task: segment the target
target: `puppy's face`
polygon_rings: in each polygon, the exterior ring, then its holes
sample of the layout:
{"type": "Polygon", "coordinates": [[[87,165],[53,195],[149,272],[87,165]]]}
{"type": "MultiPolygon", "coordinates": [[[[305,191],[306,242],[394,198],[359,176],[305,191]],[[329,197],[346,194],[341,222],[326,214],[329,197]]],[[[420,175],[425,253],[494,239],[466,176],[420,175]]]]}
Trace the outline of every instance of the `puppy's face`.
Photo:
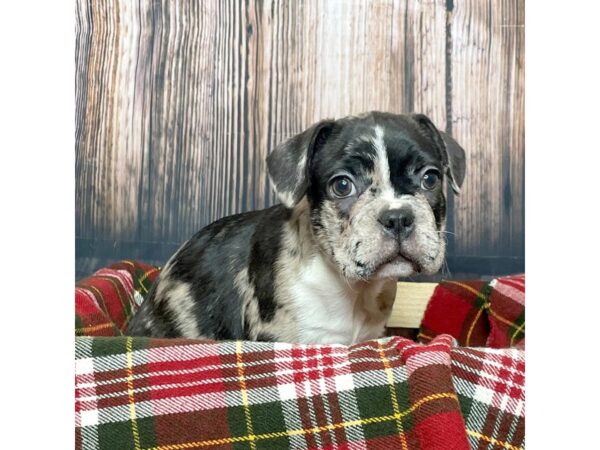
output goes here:
{"type": "Polygon", "coordinates": [[[445,253],[445,240],[442,234],[446,210],[443,182],[447,175],[456,191],[464,178],[464,152],[454,141],[440,133],[426,116],[419,115],[405,116],[374,112],[361,116],[321,122],[278,147],[268,159],[270,174],[280,198],[291,208],[306,194],[311,209],[310,214],[315,239],[321,250],[331,258],[345,278],[362,280],[406,276],[416,273],[432,274],[440,269],[445,253]],[[293,168],[283,179],[279,176],[286,165],[293,168]]]}

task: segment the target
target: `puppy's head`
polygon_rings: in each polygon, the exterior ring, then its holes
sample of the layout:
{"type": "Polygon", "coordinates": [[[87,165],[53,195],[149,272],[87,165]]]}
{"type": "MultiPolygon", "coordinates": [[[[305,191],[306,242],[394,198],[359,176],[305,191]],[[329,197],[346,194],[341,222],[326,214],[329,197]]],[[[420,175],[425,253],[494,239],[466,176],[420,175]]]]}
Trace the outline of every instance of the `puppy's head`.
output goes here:
{"type": "Polygon", "coordinates": [[[441,232],[445,224],[446,204],[443,189],[444,178],[458,194],[465,173],[465,152],[450,136],[439,131],[427,117],[421,114],[401,115],[377,112],[359,116],[318,122],[305,131],[280,144],[267,158],[270,178],[281,201],[289,208],[294,208],[305,195],[310,206],[311,222],[315,239],[321,250],[330,257],[345,277],[362,280],[406,276],[416,273],[432,274],[440,269],[445,254],[445,241],[441,232]]]}

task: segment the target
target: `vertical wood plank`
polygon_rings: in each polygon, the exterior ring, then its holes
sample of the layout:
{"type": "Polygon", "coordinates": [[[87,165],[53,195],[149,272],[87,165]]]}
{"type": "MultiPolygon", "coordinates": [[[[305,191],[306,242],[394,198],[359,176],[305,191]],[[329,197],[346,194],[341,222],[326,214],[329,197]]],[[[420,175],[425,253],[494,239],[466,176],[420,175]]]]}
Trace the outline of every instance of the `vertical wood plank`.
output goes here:
{"type": "Polygon", "coordinates": [[[462,255],[513,255],[523,248],[523,225],[524,103],[523,64],[524,4],[522,0],[485,1],[463,0],[455,3],[452,21],[452,127],[454,135],[468,152],[468,175],[456,211],[456,252],[462,255]]]}

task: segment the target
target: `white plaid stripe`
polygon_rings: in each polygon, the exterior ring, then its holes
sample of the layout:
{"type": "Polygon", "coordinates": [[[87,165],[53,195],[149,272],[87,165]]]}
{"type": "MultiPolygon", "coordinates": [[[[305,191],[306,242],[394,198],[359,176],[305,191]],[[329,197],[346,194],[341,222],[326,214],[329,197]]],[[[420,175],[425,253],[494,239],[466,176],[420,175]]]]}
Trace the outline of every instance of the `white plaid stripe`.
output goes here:
{"type": "MultiPolygon", "coordinates": [[[[308,414],[310,422],[309,421],[308,427],[314,427],[318,425],[318,421],[316,416],[313,397],[320,395],[318,382],[315,380],[305,380],[304,381],[296,384],[297,395],[298,397],[302,396],[306,397],[306,404],[308,408],[308,414]]],[[[323,445],[320,433],[315,433],[312,435],[315,440],[317,446],[320,447],[323,445]]],[[[304,347],[302,349],[302,359],[304,359],[304,354],[308,348],[304,347]]],[[[318,347],[316,350],[318,355],[319,350],[318,347]]],[[[304,445],[308,445],[308,441],[307,443],[304,445]]]]}
{"type": "Polygon", "coordinates": [[[94,426],[99,424],[98,409],[97,407],[95,408],[86,408],[85,410],[81,410],[77,415],[76,420],[76,425],[78,426],[85,427],[94,426]]]}
{"type": "MultiPolygon", "coordinates": [[[[276,382],[281,400],[283,400],[281,406],[286,429],[302,429],[303,427],[298,405],[297,400],[296,387],[293,381],[292,358],[291,359],[292,344],[276,344],[275,350],[276,354],[274,361],[276,367],[275,372],[276,382]]],[[[291,448],[299,448],[306,447],[305,437],[301,435],[288,436],[291,448]]]]}
{"type": "Polygon", "coordinates": [[[91,358],[92,352],[92,346],[95,338],[82,336],[76,338],[75,355],[76,361],[79,359],[91,358]]]}
{"type": "Polygon", "coordinates": [[[75,375],[94,374],[94,358],[89,357],[91,358],[87,358],[77,359],[75,362],[75,375]]]}
{"type": "Polygon", "coordinates": [[[472,383],[459,377],[455,376],[453,378],[453,385],[455,390],[457,394],[469,398],[474,398],[476,390],[478,386],[476,383],[472,383]]]}
{"type": "MultiPolygon", "coordinates": [[[[514,416],[513,417],[506,439],[506,441],[511,442],[513,441],[517,428],[518,425],[522,418],[523,420],[524,418],[524,414],[523,412],[523,416],[518,415],[514,416]]],[[[524,446],[524,441],[523,443],[523,448],[524,446]]]]}
{"type": "MultiPolygon", "coordinates": [[[[500,409],[506,411],[515,416],[524,416],[523,405],[524,407],[524,398],[515,399],[508,393],[504,393],[494,392],[494,395],[492,403],[494,405],[500,405],[500,409]]],[[[520,363],[520,359],[511,359],[511,365],[508,367],[515,370],[507,370],[508,376],[509,378],[505,381],[499,380],[496,386],[498,386],[502,383],[507,385],[506,389],[515,391],[524,394],[522,390],[513,381],[516,374],[520,373],[516,366],[520,363]]],[[[497,420],[494,427],[493,434],[495,436],[499,434],[500,430],[501,420],[497,420]]],[[[515,419],[512,425],[516,425],[515,419]]]]}
{"type": "Polygon", "coordinates": [[[98,427],[96,426],[90,426],[81,428],[82,449],[99,449],[99,444],[98,427]]]}
{"type": "MultiPolygon", "coordinates": [[[[483,430],[487,417],[489,410],[489,405],[480,402],[474,399],[471,404],[471,408],[467,417],[465,417],[465,425],[467,429],[474,430],[483,430]]],[[[476,439],[470,443],[473,447],[473,443],[479,442],[477,438],[469,436],[469,440],[476,439]]],[[[473,448],[477,448],[476,444],[473,448]]]]}
{"type": "MultiPolygon", "coordinates": [[[[282,398],[281,397],[278,389],[277,386],[265,387],[246,389],[248,400],[251,405],[260,404],[278,401],[282,398]]],[[[242,394],[240,390],[228,390],[223,394],[228,405],[235,406],[243,406],[242,398],[242,394]]],[[[246,382],[249,380],[245,377],[246,382]]]]}
{"type": "MultiPolygon", "coordinates": [[[[356,395],[356,391],[344,391],[339,393],[338,398],[343,421],[355,421],[361,419],[356,395]]],[[[362,426],[346,427],[344,431],[349,441],[358,443],[365,441],[364,431],[362,426]]]]}
{"type": "MultiPolygon", "coordinates": [[[[285,395],[286,400],[281,405],[285,423],[287,429],[302,429],[306,427],[302,420],[300,412],[299,397],[306,397],[306,393],[298,387],[305,383],[295,383],[293,375],[294,371],[292,364],[292,347],[284,348],[277,352],[277,356],[275,360],[277,385],[286,386],[279,393],[285,395]]],[[[289,436],[290,448],[305,448],[309,446],[305,435],[289,436]]],[[[302,362],[302,370],[308,359],[302,353],[295,364],[302,362]]],[[[309,412],[311,422],[314,423],[314,417],[310,416],[309,412]]]]}
{"type": "MultiPolygon", "coordinates": [[[[95,371],[97,372],[111,371],[121,369],[127,367],[127,355],[124,349],[123,352],[116,355],[97,357],[94,358],[95,371]]],[[[133,365],[136,366],[145,363],[145,359],[142,359],[141,355],[137,352],[133,352],[133,365]]]]}
{"type": "MultiPolygon", "coordinates": [[[[281,404],[286,429],[303,429],[304,427],[300,416],[298,403],[296,399],[283,401],[281,404]]],[[[302,435],[293,435],[288,437],[290,444],[290,448],[307,448],[306,436],[302,435]]]]}
{"type": "Polygon", "coordinates": [[[82,447],[93,449],[99,446],[98,430],[97,426],[100,422],[98,405],[95,387],[94,376],[94,359],[85,356],[80,353],[87,350],[91,355],[91,340],[85,340],[82,344],[81,348],[77,349],[76,353],[83,357],[76,361],[75,372],[76,387],[78,387],[78,383],[84,383],[90,386],[85,387],[80,387],[79,394],[90,398],[88,401],[79,401],[79,407],[80,411],[76,412],[75,417],[76,426],[81,428],[82,447]]]}
{"type": "MultiPolygon", "coordinates": [[[[136,415],[141,418],[137,405],[142,403],[142,411],[151,411],[147,416],[154,415],[169,414],[187,412],[224,408],[228,406],[224,392],[214,392],[201,394],[176,397],[169,397],[162,399],[155,399],[151,401],[140,402],[136,402],[136,415]]],[[[236,405],[241,406],[241,400],[236,405]]]]}
{"type": "MultiPolygon", "coordinates": [[[[316,427],[319,423],[315,411],[314,401],[318,398],[318,391],[319,390],[315,391],[314,386],[319,384],[314,382],[317,380],[312,380],[308,381],[304,381],[304,383],[299,383],[298,386],[303,385],[305,392],[309,393],[306,403],[308,407],[310,422],[310,427],[316,427]]],[[[322,447],[323,445],[321,433],[314,433],[313,436],[315,440],[318,447],[322,447]]]]}
{"type": "MultiPolygon", "coordinates": [[[[324,371],[324,362],[321,360],[319,360],[319,380],[322,386],[321,389],[324,392],[331,392],[332,388],[341,391],[338,387],[336,383],[332,383],[331,377],[326,377],[324,371]]],[[[323,397],[323,401],[326,418],[328,423],[334,423],[332,412],[330,407],[329,400],[325,394],[323,397]]],[[[330,433],[332,444],[333,442],[334,447],[337,443],[335,432],[332,430],[330,433]]],[[[352,378],[350,374],[345,374],[334,377],[336,379],[342,377],[348,377],[352,378]]],[[[327,351],[327,357],[332,352],[327,351]]],[[[319,352],[319,356],[321,356],[321,352],[319,352]]]]}
{"type": "Polygon", "coordinates": [[[482,378],[481,384],[485,385],[491,388],[502,382],[508,385],[508,386],[517,388],[521,386],[519,383],[514,382],[514,375],[518,373],[518,371],[511,370],[509,367],[504,369],[510,373],[510,379],[503,379],[500,377],[498,375],[499,370],[495,368],[489,371],[489,365],[484,365],[484,369],[487,371],[479,371],[457,361],[453,361],[452,364],[453,366],[458,367],[464,370],[482,378]]]}

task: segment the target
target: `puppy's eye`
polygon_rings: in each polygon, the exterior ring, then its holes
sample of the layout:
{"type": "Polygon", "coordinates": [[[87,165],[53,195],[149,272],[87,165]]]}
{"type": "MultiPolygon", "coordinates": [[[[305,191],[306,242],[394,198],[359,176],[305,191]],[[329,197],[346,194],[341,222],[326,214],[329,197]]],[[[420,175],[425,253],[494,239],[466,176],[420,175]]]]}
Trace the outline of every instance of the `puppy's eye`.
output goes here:
{"type": "Polygon", "coordinates": [[[333,179],[330,186],[333,193],[336,197],[341,198],[347,197],[354,194],[356,191],[355,187],[352,181],[348,177],[344,176],[340,176],[333,179]]]}
{"type": "Polygon", "coordinates": [[[439,173],[435,170],[428,170],[423,176],[421,182],[421,187],[426,190],[431,190],[435,188],[438,184],[439,182],[439,173]]]}

